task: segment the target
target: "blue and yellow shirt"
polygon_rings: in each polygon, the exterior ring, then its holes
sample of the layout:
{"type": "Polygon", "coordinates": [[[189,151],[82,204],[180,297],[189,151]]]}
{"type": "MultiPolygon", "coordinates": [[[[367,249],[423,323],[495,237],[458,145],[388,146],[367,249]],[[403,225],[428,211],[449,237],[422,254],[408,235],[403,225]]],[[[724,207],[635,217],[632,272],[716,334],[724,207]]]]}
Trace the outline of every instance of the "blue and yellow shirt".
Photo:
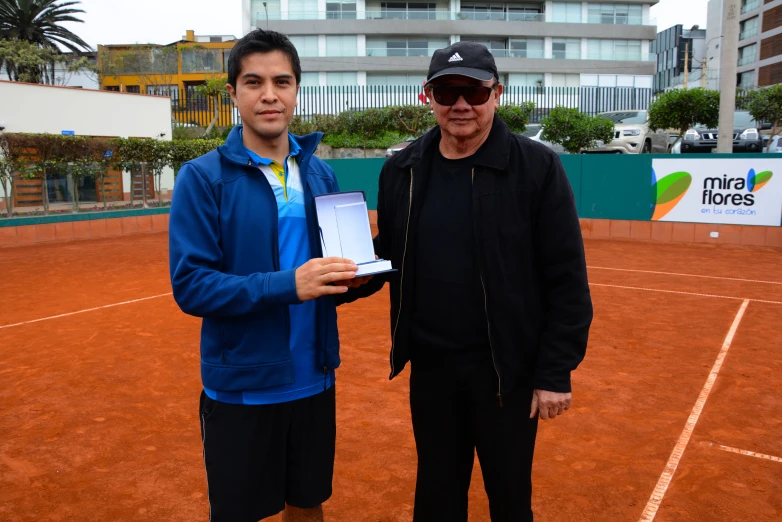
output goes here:
{"type": "MultiPolygon", "coordinates": [[[[235,404],[272,404],[288,402],[314,395],[333,385],[336,377],[332,369],[325,377],[317,364],[315,333],[316,329],[316,303],[314,299],[295,305],[289,305],[290,325],[290,337],[289,342],[294,370],[294,383],[268,389],[237,392],[223,392],[205,388],[205,393],[214,400],[235,404]]],[[[290,152],[283,166],[271,159],[261,157],[247,149],[250,158],[262,172],[274,192],[278,210],[278,234],[281,270],[297,268],[311,259],[305,208],[303,183],[297,160],[301,150],[293,135],[289,135],[290,152]]]]}

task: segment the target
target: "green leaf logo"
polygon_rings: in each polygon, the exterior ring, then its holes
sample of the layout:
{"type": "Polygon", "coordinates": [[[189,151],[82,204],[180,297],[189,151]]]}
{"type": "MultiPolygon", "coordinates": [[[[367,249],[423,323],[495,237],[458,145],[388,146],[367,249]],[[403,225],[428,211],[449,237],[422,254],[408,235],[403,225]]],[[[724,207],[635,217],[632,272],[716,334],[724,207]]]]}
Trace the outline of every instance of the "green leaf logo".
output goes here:
{"type": "Polygon", "coordinates": [[[692,177],[688,172],[676,172],[661,178],[658,182],[654,168],[652,171],[651,219],[655,221],[659,220],[672,210],[682,199],[691,185],[692,177]]]}
{"type": "Polygon", "coordinates": [[[770,181],[773,175],[772,171],[767,171],[761,172],[756,174],[754,169],[750,169],[747,180],[747,187],[749,191],[753,193],[758,191],[770,181]]]}

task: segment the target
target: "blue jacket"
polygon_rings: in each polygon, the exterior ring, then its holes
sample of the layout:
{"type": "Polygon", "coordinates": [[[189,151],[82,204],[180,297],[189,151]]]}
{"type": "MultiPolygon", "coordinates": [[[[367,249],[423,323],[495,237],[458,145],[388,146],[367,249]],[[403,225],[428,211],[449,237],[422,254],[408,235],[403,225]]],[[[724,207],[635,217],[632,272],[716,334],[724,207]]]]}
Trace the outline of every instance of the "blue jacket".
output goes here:
{"type": "MultiPolygon", "coordinates": [[[[215,390],[232,391],[260,390],[293,382],[293,364],[289,345],[290,325],[288,305],[299,303],[295,285],[295,270],[279,270],[278,220],[277,205],[273,191],[263,174],[251,161],[237,127],[232,130],[223,146],[182,166],[177,177],[170,214],[169,239],[170,272],[174,298],[184,313],[203,318],[201,333],[201,373],[204,386],[215,390]]],[[[302,151],[298,159],[305,196],[307,221],[312,257],[321,257],[322,253],[316,221],[313,196],[338,191],[337,181],[331,168],[313,154],[322,136],[315,133],[297,139],[302,151]]],[[[316,308],[316,331],[318,363],[325,375],[340,364],[335,300],[331,296],[318,298],[316,308]]]]}

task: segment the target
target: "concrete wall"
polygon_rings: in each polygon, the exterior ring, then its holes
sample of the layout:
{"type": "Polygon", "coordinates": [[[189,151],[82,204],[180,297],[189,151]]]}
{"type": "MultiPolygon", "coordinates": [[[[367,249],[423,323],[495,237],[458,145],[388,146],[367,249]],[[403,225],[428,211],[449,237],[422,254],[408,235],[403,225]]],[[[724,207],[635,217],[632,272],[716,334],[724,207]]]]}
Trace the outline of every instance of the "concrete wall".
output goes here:
{"type": "MultiPolygon", "coordinates": [[[[84,89],[75,89],[14,82],[0,81],[0,125],[5,127],[5,132],[16,133],[41,133],[60,134],[64,131],[73,131],[77,136],[150,138],[172,140],[170,98],[84,89]]],[[[169,168],[162,178],[162,189],[173,190],[174,173],[169,168]]],[[[130,177],[126,172],[123,179],[124,190],[129,193],[130,177]]]]}

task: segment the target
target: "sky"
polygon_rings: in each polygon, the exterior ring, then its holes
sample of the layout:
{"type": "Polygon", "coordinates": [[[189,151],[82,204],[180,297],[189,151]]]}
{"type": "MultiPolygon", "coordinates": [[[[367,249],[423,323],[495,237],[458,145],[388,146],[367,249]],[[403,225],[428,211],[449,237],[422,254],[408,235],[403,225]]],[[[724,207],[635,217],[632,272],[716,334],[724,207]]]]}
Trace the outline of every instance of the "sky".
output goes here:
{"type": "MultiPolygon", "coordinates": [[[[99,44],[121,44],[148,43],[167,44],[181,39],[187,29],[192,29],[199,35],[228,35],[242,36],[241,0],[132,0],[81,0],[80,8],[86,12],[79,16],[84,20],[84,24],[70,23],[64,25],[80,36],[94,49],[99,44]]],[[[698,23],[702,29],[706,27],[708,0],[662,0],[651,9],[651,18],[657,20],[658,32],[680,23],[687,29],[698,23]]]]}

